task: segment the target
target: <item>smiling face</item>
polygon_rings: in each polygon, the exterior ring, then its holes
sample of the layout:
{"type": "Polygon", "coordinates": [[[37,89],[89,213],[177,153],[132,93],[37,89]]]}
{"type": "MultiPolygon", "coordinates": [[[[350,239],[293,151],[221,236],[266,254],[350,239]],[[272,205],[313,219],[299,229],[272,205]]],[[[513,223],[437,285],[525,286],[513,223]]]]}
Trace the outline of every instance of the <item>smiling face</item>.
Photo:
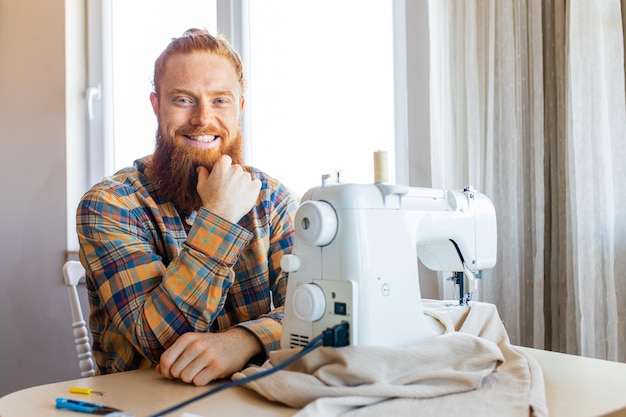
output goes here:
{"type": "MultiPolygon", "coordinates": [[[[161,146],[161,142],[169,142],[168,145],[178,149],[185,149],[191,159],[197,164],[204,165],[210,170],[214,162],[223,154],[230,154],[231,150],[241,149],[240,121],[244,103],[240,84],[232,64],[227,58],[209,52],[197,51],[188,53],[179,53],[171,55],[166,62],[157,89],[158,93],[151,93],[151,102],[158,120],[160,134],[158,140],[157,147],[161,146]]],[[[234,161],[241,161],[241,155],[231,155],[234,161]]]]}
{"type": "Polygon", "coordinates": [[[242,164],[242,149],[241,118],[244,102],[241,83],[232,63],[226,58],[208,51],[194,51],[182,53],[174,53],[168,56],[158,77],[158,84],[150,99],[158,121],[157,146],[146,174],[155,180],[163,197],[171,201],[184,213],[188,214],[200,207],[202,201],[196,191],[197,181],[196,168],[200,165],[204,166],[210,171],[215,161],[223,154],[229,154],[235,164],[242,164]]]}

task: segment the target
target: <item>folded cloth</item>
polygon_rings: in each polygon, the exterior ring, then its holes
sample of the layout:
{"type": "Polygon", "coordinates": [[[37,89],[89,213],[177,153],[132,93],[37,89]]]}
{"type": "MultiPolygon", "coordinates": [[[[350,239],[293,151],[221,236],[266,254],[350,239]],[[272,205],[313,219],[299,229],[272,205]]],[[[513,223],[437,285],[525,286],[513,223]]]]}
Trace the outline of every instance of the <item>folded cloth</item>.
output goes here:
{"type": "MultiPolygon", "coordinates": [[[[299,417],[318,416],[337,416],[354,417],[390,415],[397,416],[445,416],[455,414],[483,416],[531,416],[542,417],[548,415],[541,369],[536,361],[513,348],[494,305],[474,302],[469,306],[451,306],[443,302],[424,302],[424,311],[443,325],[444,333],[432,339],[404,347],[350,346],[339,348],[320,347],[281,370],[245,385],[270,400],[277,401],[301,410],[294,415],[299,417]]],[[[272,352],[263,367],[250,367],[232,376],[235,380],[267,370],[296,354],[300,349],[284,349],[272,352]]]]}

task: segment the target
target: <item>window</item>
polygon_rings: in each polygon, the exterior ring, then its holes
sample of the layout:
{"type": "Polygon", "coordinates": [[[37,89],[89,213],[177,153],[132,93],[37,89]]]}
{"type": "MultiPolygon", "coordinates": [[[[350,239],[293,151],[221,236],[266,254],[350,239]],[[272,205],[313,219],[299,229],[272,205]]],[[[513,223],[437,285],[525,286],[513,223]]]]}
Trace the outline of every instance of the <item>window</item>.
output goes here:
{"type": "MultiPolygon", "coordinates": [[[[242,55],[247,68],[246,117],[245,133],[247,162],[278,178],[300,195],[309,188],[320,184],[322,175],[339,171],[343,181],[373,182],[373,151],[384,150],[388,152],[391,179],[394,171],[394,73],[392,3],[375,0],[313,1],[266,0],[262,2],[242,2],[243,18],[227,37],[247,35],[240,43],[233,42],[242,55]]],[[[191,27],[206,27],[213,33],[217,32],[216,1],[186,0],[180,2],[143,0],[129,2],[102,0],[102,64],[102,81],[92,80],[91,85],[102,84],[103,124],[94,123],[91,135],[102,135],[102,145],[92,146],[92,183],[154,151],[156,122],[149,100],[154,60],[171,38],[191,27]]]]}
{"type": "Polygon", "coordinates": [[[89,32],[91,53],[90,72],[90,87],[102,89],[94,92],[96,98],[102,96],[102,103],[92,102],[93,111],[101,110],[101,115],[95,114],[91,129],[91,173],[90,182],[94,183],[105,175],[109,175],[123,167],[131,165],[134,160],[153,152],[155,143],[156,121],[148,96],[152,91],[152,79],[155,59],[174,36],[179,36],[186,30],[192,27],[208,28],[214,34],[217,30],[216,0],[179,0],[175,2],[166,0],[136,0],[130,1],[103,0],[91,3],[100,6],[89,10],[90,20],[94,27],[89,32]],[[97,120],[102,117],[102,124],[97,120]]]}
{"type": "Polygon", "coordinates": [[[152,91],[152,79],[155,59],[169,42],[171,38],[179,36],[186,30],[192,27],[204,27],[214,33],[216,29],[216,10],[215,1],[199,0],[135,0],[131,1],[113,1],[111,18],[113,84],[114,156],[116,169],[131,165],[136,158],[149,154],[154,150],[156,127],[156,119],[149,101],[149,95],[152,91]]]}
{"type": "Polygon", "coordinates": [[[313,1],[265,0],[249,3],[249,88],[246,94],[248,106],[250,163],[279,179],[301,196],[310,187],[321,185],[321,175],[340,170],[343,182],[373,182],[373,153],[378,150],[388,151],[391,179],[393,174],[395,132],[394,125],[394,71],[392,2],[373,0],[319,0],[313,1]]]}

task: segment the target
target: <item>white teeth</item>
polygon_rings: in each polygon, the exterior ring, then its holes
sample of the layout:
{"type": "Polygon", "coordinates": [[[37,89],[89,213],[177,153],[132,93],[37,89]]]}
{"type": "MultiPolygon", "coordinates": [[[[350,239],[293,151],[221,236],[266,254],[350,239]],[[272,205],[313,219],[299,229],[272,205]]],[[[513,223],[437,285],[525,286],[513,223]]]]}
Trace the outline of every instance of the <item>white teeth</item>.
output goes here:
{"type": "Polygon", "coordinates": [[[190,136],[189,135],[190,139],[200,142],[207,143],[214,141],[212,140],[215,140],[215,135],[204,135],[200,136],[190,136]]]}

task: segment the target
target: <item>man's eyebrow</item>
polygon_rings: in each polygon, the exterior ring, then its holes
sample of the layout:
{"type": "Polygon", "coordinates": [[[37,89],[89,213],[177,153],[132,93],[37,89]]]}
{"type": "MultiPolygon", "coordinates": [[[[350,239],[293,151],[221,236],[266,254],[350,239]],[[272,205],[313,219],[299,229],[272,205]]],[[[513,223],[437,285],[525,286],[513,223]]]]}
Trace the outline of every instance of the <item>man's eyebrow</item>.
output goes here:
{"type": "Polygon", "coordinates": [[[212,91],[211,94],[213,96],[229,96],[234,98],[236,96],[234,92],[231,90],[219,90],[217,91],[212,91]]]}
{"type": "Polygon", "coordinates": [[[194,94],[190,91],[185,89],[176,88],[171,90],[170,90],[166,93],[169,95],[176,95],[180,94],[187,95],[192,95],[194,94]]]}
{"type": "MultiPolygon", "coordinates": [[[[167,95],[187,95],[194,96],[198,95],[198,94],[189,90],[180,88],[176,88],[169,91],[167,95]]],[[[235,93],[231,90],[217,90],[211,91],[209,93],[210,96],[223,96],[236,97],[235,93]]]]}

